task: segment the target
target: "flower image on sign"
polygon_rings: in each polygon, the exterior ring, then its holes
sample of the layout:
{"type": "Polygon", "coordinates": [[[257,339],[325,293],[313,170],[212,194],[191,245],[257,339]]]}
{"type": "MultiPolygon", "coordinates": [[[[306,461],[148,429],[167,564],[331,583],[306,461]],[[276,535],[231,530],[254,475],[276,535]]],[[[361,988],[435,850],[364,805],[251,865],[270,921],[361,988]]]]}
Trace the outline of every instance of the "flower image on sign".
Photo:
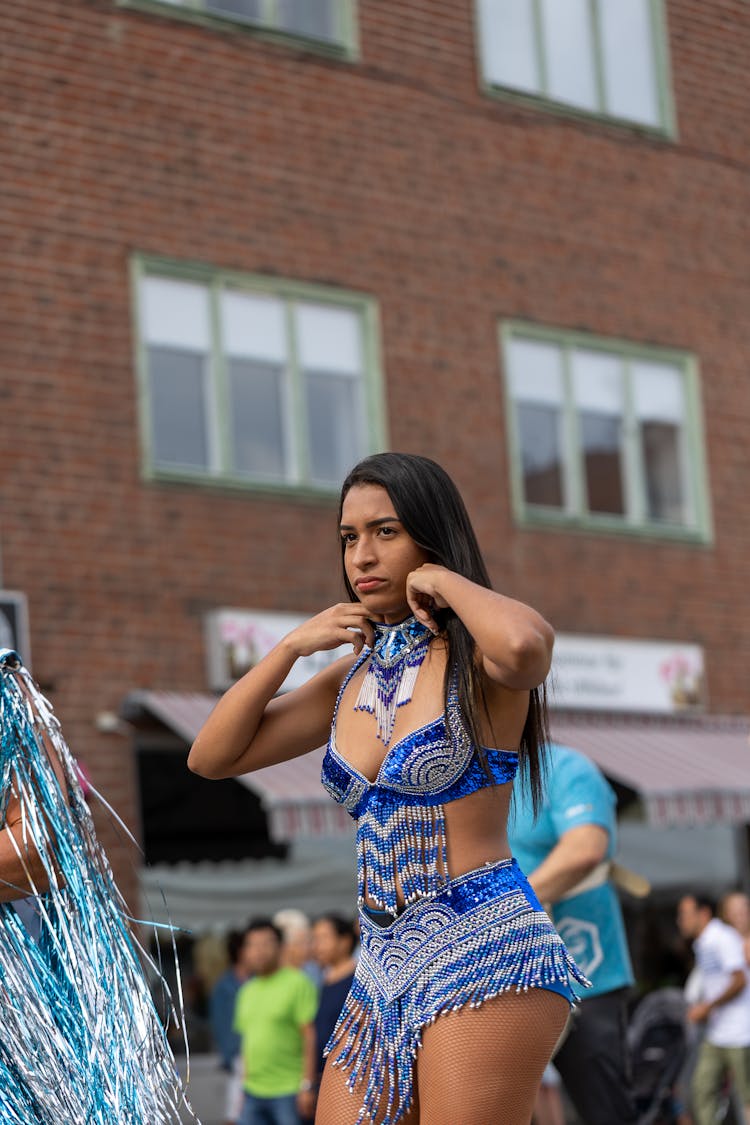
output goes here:
{"type": "MultiPolygon", "coordinates": [[[[214,690],[223,691],[255,665],[288,633],[307,619],[306,615],[287,613],[223,608],[209,613],[206,619],[207,660],[209,686],[214,690]]],[[[344,645],[330,651],[317,653],[298,659],[282,686],[282,691],[299,687],[324,667],[342,656],[352,652],[351,646],[344,645]]]]}

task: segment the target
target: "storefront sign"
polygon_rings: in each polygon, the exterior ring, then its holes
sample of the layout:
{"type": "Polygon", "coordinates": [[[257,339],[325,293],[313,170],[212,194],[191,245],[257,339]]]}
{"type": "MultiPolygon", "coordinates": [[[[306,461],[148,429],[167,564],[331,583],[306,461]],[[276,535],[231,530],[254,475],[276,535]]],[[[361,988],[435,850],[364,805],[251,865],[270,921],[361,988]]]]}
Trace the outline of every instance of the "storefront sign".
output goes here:
{"type": "Polygon", "coordinates": [[[550,704],[558,708],[668,714],[702,709],[706,704],[703,649],[696,645],[578,635],[558,634],[555,643],[551,678],[550,704]]]}
{"type": "MultiPolygon", "coordinates": [[[[247,610],[221,609],[208,614],[206,620],[206,643],[209,687],[213,690],[223,691],[267,655],[276,644],[293,629],[308,619],[309,615],[247,610]]],[[[351,645],[344,645],[330,651],[320,652],[297,659],[281,690],[290,690],[303,684],[321,669],[340,657],[353,652],[351,645]]]]}
{"type": "MultiPolygon", "coordinates": [[[[578,635],[557,634],[550,681],[550,705],[559,708],[666,714],[701,709],[705,703],[703,649],[695,645],[578,635]]],[[[221,608],[207,615],[206,628],[209,687],[214,690],[224,690],[265,656],[286,634],[307,619],[307,615],[221,608]]],[[[314,674],[341,656],[351,654],[352,646],[345,646],[298,659],[283,685],[283,690],[290,690],[303,684],[314,674]]]]}

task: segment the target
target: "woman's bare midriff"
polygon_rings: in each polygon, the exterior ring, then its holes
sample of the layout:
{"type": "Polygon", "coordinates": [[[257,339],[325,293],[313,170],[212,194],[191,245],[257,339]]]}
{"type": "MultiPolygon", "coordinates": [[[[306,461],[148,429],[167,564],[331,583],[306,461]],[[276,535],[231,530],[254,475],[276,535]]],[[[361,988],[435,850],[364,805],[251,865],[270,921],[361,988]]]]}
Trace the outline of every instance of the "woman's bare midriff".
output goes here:
{"type": "MultiPolygon", "coordinates": [[[[507,858],[511,855],[505,828],[512,785],[507,784],[485,788],[469,796],[450,802],[444,806],[446,825],[447,855],[448,866],[447,877],[452,879],[490,863],[507,858]]],[[[396,879],[396,890],[399,909],[404,906],[404,898],[396,879]]],[[[365,889],[365,903],[377,909],[379,904],[370,900],[365,889]]]]}
{"type": "Polygon", "coordinates": [[[512,784],[484,788],[468,796],[444,805],[446,828],[448,868],[450,877],[455,877],[489,862],[510,857],[510,852],[506,829],[512,784]]]}

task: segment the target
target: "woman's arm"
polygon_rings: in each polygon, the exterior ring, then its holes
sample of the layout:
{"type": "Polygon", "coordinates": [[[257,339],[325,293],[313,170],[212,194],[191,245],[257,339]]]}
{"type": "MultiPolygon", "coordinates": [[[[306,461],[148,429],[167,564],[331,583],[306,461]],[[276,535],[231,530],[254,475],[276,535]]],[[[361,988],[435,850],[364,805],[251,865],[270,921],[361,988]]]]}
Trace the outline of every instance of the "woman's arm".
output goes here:
{"type": "Polygon", "coordinates": [[[262,660],[222,696],[195,740],[188,758],[188,767],[208,779],[234,776],[296,757],[319,746],[326,740],[339,687],[352,662],[352,657],[342,658],[321,671],[303,686],[278,698],[273,698],[298,658],[320,651],[328,651],[350,642],[357,654],[365,643],[372,644],[373,632],[364,607],[358,603],[344,603],[330,608],[292,631],[262,660]]]}
{"type": "MultiPolygon", "coordinates": [[[[21,803],[18,797],[11,793],[8,800],[4,824],[0,832],[0,902],[10,902],[50,890],[50,877],[27,819],[25,825],[21,803]]],[[[12,673],[15,683],[32,711],[37,717],[36,732],[40,755],[46,755],[59,785],[64,801],[68,801],[68,789],[61,760],[48,734],[39,720],[34,699],[23,676],[19,673],[12,673]]],[[[46,824],[47,837],[43,846],[49,864],[53,864],[53,857],[57,846],[53,826],[46,824]]],[[[62,883],[62,876],[58,873],[58,882],[62,883]]]]}
{"type": "Polygon", "coordinates": [[[482,655],[484,669],[488,677],[507,688],[518,691],[534,689],[545,679],[550,667],[554,635],[552,628],[539,613],[523,603],[481,586],[443,567],[428,563],[411,572],[407,579],[407,598],[416,617],[432,628],[437,628],[433,615],[434,608],[450,608],[456,613],[474,639],[482,655]]]}
{"type": "Polygon", "coordinates": [[[10,902],[49,890],[49,876],[35,842],[30,835],[28,824],[25,834],[20,804],[17,798],[11,798],[8,806],[5,825],[0,832],[0,902],[10,902]]]}

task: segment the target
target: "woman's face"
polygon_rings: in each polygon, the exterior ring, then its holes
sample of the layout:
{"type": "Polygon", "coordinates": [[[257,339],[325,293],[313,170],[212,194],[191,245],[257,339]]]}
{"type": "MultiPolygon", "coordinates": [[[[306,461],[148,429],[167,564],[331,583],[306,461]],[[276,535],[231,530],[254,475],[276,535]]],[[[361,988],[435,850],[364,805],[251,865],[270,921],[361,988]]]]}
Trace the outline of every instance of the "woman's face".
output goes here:
{"type": "Polygon", "coordinates": [[[406,597],[406,578],[409,573],[428,561],[427,553],[413,541],[397,517],[394,506],[386,489],[378,485],[365,484],[352,486],[344,499],[340,530],[344,545],[344,564],[347,577],[358,599],[369,611],[373,619],[393,623],[403,620],[410,612],[406,597]]]}

